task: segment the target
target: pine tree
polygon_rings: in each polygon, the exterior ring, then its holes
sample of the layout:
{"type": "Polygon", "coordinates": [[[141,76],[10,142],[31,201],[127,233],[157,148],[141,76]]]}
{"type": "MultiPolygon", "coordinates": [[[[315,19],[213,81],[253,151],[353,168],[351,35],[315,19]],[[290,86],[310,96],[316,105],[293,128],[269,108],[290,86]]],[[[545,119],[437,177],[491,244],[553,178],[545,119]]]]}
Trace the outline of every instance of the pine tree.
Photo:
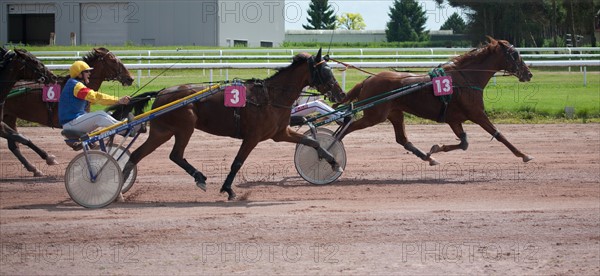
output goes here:
{"type": "Polygon", "coordinates": [[[423,41],[428,37],[425,31],[426,13],[416,0],[395,0],[389,12],[390,20],[387,24],[386,35],[388,41],[423,41]]]}
{"type": "Polygon", "coordinates": [[[329,5],[328,0],[311,0],[311,3],[309,4],[308,17],[308,24],[303,26],[303,28],[308,30],[321,29],[336,29],[336,17],[334,13],[334,9],[329,5]]]}
{"type": "Polygon", "coordinates": [[[450,16],[440,28],[440,30],[453,30],[454,35],[455,34],[462,34],[465,32],[466,28],[466,24],[464,20],[460,17],[458,13],[455,12],[450,16]]]}

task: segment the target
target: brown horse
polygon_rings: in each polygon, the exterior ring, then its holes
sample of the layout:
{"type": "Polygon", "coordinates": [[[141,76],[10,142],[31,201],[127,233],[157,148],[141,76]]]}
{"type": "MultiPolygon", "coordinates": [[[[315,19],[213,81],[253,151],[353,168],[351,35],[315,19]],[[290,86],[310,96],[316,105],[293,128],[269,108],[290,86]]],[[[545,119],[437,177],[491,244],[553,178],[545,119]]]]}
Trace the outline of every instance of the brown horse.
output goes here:
{"type": "Polygon", "coordinates": [[[36,58],[30,53],[22,49],[16,49],[13,51],[8,50],[0,46],[0,133],[0,137],[14,140],[20,143],[26,143],[29,139],[17,132],[2,121],[4,110],[4,106],[6,98],[11,89],[18,80],[30,80],[48,84],[56,81],[56,76],[51,72],[36,58]]]}
{"type": "MultiPolygon", "coordinates": [[[[229,173],[220,191],[227,192],[229,200],[235,199],[235,194],[231,186],[236,175],[246,159],[259,142],[269,139],[308,145],[315,148],[332,166],[333,170],[342,170],[330,153],[320,147],[318,141],[300,134],[289,128],[290,114],[293,102],[298,99],[303,88],[307,86],[314,87],[323,94],[327,94],[332,100],[339,101],[343,96],[343,92],[319,51],[314,57],[304,53],[295,56],[292,63],[265,80],[249,80],[244,82],[248,92],[247,96],[248,104],[242,108],[224,107],[224,93],[221,91],[203,100],[172,111],[151,121],[149,136],[145,143],[133,152],[122,173],[126,179],[130,171],[139,161],[175,135],[175,143],[169,158],[194,178],[198,187],[206,191],[206,177],[183,158],[184,151],[195,128],[215,135],[232,137],[244,140],[234,160],[229,173]]],[[[195,85],[181,85],[162,90],[153,105],[155,108],[202,90],[205,86],[195,85]]]]}
{"type": "MultiPolygon", "coordinates": [[[[523,153],[511,144],[496,128],[490,121],[485,112],[483,98],[483,90],[493,75],[499,71],[504,71],[510,75],[514,75],[522,82],[530,81],[532,75],[516,49],[506,41],[489,38],[488,46],[473,50],[440,66],[452,79],[454,93],[447,105],[433,94],[432,85],[426,85],[416,91],[370,108],[364,110],[363,117],[351,123],[345,132],[340,135],[339,140],[354,131],[375,125],[389,119],[393,125],[397,143],[431,165],[438,165],[437,161],[431,158],[431,154],[443,151],[445,152],[458,149],[466,150],[468,146],[467,136],[462,127],[462,123],[467,120],[476,123],[511,150],[517,157],[521,157],[524,162],[531,161],[532,157],[523,153]],[[404,111],[428,119],[447,123],[460,140],[460,144],[452,145],[434,145],[428,154],[415,147],[406,137],[404,122],[404,111]]],[[[355,86],[349,91],[342,103],[348,103],[354,100],[360,101],[390,91],[416,83],[425,83],[430,81],[430,76],[396,72],[382,72],[368,78],[355,86]]]]}
{"type": "MultiPolygon", "coordinates": [[[[62,128],[58,121],[58,103],[44,102],[42,98],[42,87],[39,85],[23,85],[30,90],[14,97],[10,97],[6,100],[4,122],[13,129],[17,131],[16,124],[17,118],[51,127],[62,128]]],[[[122,62],[112,53],[107,48],[96,48],[83,57],[84,61],[93,68],[88,87],[94,90],[99,90],[103,81],[109,81],[116,80],[126,87],[133,83],[133,78],[122,62]]],[[[8,146],[11,151],[21,162],[27,170],[34,173],[34,176],[43,176],[43,173],[33,165],[22,155],[18,146],[15,140],[7,138],[8,146]]],[[[49,154],[34,144],[30,139],[22,143],[30,148],[40,156],[49,165],[56,165],[55,156],[49,154]]],[[[62,76],[57,78],[62,87],[70,77],[62,76]]]]}
{"type": "Polygon", "coordinates": [[[29,80],[47,84],[56,81],[56,76],[50,71],[35,57],[30,53],[23,49],[14,49],[14,52],[3,47],[0,47],[0,119],[2,119],[2,115],[4,108],[4,103],[9,92],[16,82],[20,80],[29,80]]]}

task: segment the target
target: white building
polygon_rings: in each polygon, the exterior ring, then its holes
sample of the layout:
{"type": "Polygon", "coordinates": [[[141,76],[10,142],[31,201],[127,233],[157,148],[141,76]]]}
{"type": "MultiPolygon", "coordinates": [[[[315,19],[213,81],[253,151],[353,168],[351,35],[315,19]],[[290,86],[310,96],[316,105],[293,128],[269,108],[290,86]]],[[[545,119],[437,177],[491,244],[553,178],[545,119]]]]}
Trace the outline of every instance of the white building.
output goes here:
{"type": "Polygon", "coordinates": [[[226,47],[240,45],[251,47],[275,47],[283,42],[285,33],[284,26],[285,0],[184,0],[164,1],[154,0],[140,1],[60,0],[54,1],[26,0],[12,1],[0,0],[0,43],[49,44],[51,33],[55,33],[55,44],[60,45],[82,44],[121,45],[128,43],[152,45],[197,45],[226,47]]]}

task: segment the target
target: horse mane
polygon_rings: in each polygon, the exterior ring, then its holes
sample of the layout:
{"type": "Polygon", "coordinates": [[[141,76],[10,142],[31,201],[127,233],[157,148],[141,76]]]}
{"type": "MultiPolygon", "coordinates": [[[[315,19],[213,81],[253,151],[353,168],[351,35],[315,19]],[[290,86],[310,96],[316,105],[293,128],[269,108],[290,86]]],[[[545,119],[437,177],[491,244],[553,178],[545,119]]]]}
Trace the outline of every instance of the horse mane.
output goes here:
{"type": "Polygon", "coordinates": [[[306,53],[300,53],[294,56],[291,64],[285,67],[277,69],[277,72],[271,76],[266,79],[264,81],[272,79],[276,77],[280,74],[289,70],[299,64],[307,61],[311,56],[310,54],[306,53]]]}
{"type": "Polygon", "coordinates": [[[104,56],[109,53],[109,50],[103,47],[99,47],[101,48],[95,48],[83,57],[82,60],[88,64],[95,62],[98,59],[104,56]]]}
{"type": "Polygon", "coordinates": [[[482,56],[486,56],[493,53],[495,49],[498,45],[498,40],[491,39],[487,45],[473,49],[466,53],[452,59],[452,62],[457,65],[464,66],[476,62],[482,62],[484,59],[479,58],[482,56]]]}

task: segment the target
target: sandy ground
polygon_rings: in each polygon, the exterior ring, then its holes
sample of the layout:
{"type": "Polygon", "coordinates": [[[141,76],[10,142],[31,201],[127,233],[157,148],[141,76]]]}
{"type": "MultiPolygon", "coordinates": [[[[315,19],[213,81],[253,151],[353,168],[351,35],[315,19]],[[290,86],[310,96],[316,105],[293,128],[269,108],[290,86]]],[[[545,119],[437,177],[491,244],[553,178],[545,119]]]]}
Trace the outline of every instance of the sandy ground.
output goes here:
{"type": "MultiPolygon", "coordinates": [[[[470,139],[470,149],[435,155],[442,165],[431,167],[395,144],[391,125],[384,124],[349,135],[344,141],[348,162],[345,172],[337,182],[324,186],[311,185],[298,176],[293,163],[294,145],[267,141],[258,145],[240,172],[234,186],[240,200],[229,203],[219,189],[241,141],[196,132],[186,152],[186,159],[208,175],[208,192],[203,192],[194,185],[193,179],[168,159],[172,140],[139,163],[139,177],[124,202],[93,210],[81,208],[69,198],[64,185],[64,169],[76,153],[64,145],[58,131],[47,128],[21,128],[22,132],[59,158],[61,165],[48,166],[26,147],[22,151],[48,176],[36,179],[21,167],[2,141],[0,149],[0,274],[264,274],[554,274],[600,275],[600,124],[544,125],[498,125],[499,129],[519,148],[537,159],[525,164],[476,125],[465,126],[470,139]]],[[[409,125],[407,131],[413,143],[424,150],[436,143],[457,143],[446,125],[409,125]]]]}

